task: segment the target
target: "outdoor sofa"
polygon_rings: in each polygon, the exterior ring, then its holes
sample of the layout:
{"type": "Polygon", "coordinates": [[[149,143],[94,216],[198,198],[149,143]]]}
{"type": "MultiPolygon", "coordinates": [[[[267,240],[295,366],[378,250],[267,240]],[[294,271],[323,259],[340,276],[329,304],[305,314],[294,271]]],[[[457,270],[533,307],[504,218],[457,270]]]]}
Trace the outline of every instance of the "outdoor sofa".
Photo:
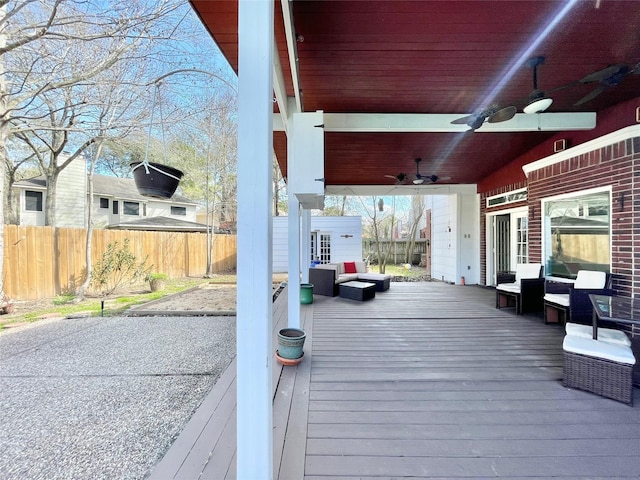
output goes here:
{"type": "Polygon", "coordinates": [[[313,293],[318,295],[331,296],[337,296],[339,292],[339,285],[344,282],[357,281],[375,283],[377,292],[388,290],[390,283],[391,275],[374,273],[368,273],[364,262],[358,261],[352,262],[343,262],[323,264],[319,264],[309,269],[309,283],[313,284],[313,293]]]}

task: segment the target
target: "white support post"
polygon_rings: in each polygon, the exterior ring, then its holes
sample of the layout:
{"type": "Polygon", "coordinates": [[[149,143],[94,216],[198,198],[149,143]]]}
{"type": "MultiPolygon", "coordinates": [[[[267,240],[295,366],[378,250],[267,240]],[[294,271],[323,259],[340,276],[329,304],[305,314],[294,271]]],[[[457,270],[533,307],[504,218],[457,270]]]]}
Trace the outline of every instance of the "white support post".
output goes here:
{"type": "MultiPolygon", "coordinates": [[[[300,328],[300,283],[300,253],[301,249],[300,244],[300,203],[289,187],[288,192],[288,297],[288,326],[292,328],[300,328]]],[[[287,168],[293,168],[290,161],[287,168]]]]}
{"type": "Polygon", "coordinates": [[[239,78],[238,167],[237,344],[237,479],[242,480],[271,480],[273,476],[272,360],[274,351],[271,344],[272,325],[272,187],[273,47],[274,9],[273,0],[239,0],[239,78]]]}
{"type": "Polygon", "coordinates": [[[303,209],[301,217],[301,257],[302,283],[309,283],[309,270],[311,259],[311,243],[310,239],[311,227],[311,211],[308,209],[303,209]]]}

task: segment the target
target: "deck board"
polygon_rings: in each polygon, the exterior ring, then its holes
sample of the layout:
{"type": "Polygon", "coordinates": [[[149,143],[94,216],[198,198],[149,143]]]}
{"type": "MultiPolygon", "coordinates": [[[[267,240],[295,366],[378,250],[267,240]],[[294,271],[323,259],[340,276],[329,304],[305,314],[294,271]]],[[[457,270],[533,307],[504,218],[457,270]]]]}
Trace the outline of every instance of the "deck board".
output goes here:
{"type": "MultiPolygon", "coordinates": [[[[301,326],[306,330],[305,359],[298,367],[274,368],[274,478],[281,480],[349,480],[491,478],[638,478],[640,467],[640,410],[603,397],[562,387],[562,326],[544,324],[541,315],[516,316],[513,308],[495,309],[495,292],[486,288],[435,283],[394,283],[370,302],[315,296],[313,304],[301,307],[301,326]]],[[[235,479],[235,364],[226,372],[193,418],[202,425],[188,425],[173,447],[162,462],[171,463],[175,476],[155,475],[151,478],[235,479]]],[[[286,323],[286,296],[274,306],[274,333],[286,323]]]]}
{"type": "Polygon", "coordinates": [[[584,392],[562,387],[562,326],[544,325],[540,315],[516,316],[513,308],[495,309],[495,292],[477,287],[458,287],[437,283],[396,284],[369,302],[359,303],[340,298],[316,303],[313,327],[314,348],[311,369],[305,480],[324,480],[414,478],[535,478],[634,477],[640,469],[640,410],[584,392]]]}

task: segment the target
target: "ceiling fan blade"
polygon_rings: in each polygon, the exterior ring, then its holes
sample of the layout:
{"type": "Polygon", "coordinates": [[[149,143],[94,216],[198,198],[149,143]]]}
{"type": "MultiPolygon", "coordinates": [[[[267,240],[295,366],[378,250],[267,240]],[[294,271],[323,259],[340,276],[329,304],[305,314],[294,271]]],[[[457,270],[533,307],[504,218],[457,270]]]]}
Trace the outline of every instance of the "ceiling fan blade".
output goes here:
{"type": "Polygon", "coordinates": [[[626,66],[622,64],[617,64],[592,73],[586,76],[578,81],[583,84],[589,83],[600,82],[620,72],[626,66]]]}
{"type": "Polygon", "coordinates": [[[594,99],[608,88],[605,85],[597,87],[588,94],[579,100],[573,105],[575,106],[579,106],[584,104],[594,99]]]}
{"type": "Polygon", "coordinates": [[[467,116],[459,118],[450,122],[452,124],[458,124],[467,125],[473,120],[477,117],[477,114],[472,114],[467,116]]]}
{"type": "Polygon", "coordinates": [[[488,120],[489,123],[497,123],[507,121],[512,119],[516,115],[517,110],[515,106],[509,106],[499,110],[493,114],[489,115],[488,120]]]}

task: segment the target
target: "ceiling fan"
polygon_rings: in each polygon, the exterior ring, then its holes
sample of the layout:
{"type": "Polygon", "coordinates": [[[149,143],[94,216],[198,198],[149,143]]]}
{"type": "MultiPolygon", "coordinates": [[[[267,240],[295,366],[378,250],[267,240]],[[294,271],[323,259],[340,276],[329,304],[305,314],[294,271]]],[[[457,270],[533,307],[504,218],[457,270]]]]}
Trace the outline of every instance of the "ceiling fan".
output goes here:
{"type": "MultiPolygon", "coordinates": [[[[439,180],[449,180],[451,177],[439,177],[435,175],[424,175],[420,174],[419,169],[419,165],[422,160],[421,158],[415,158],[416,168],[416,173],[414,178],[411,182],[415,185],[420,185],[427,181],[434,183],[439,180]]],[[[385,175],[385,177],[395,179],[397,184],[403,184],[409,175],[405,173],[400,173],[397,175],[385,175]]]]}
{"type": "MultiPolygon", "coordinates": [[[[470,127],[470,131],[474,131],[481,126],[486,120],[490,123],[496,123],[510,120],[514,117],[518,110],[515,105],[511,105],[504,107],[500,107],[495,104],[490,107],[479,111],[467,116],[455,120],[450,123],[455,124],[465,124],[470,127]]],[[[528,114],[544,112],[552,104],[553,100],[547,96],[545,92],[538,89],[537,82],[537,67],[544,63],[546,57],[540,56],[530,58],[526,63],[533,71],[533,91],[524,99],[514,102],[515,104],[526,103],[523,112],[528,114]]],[[[546,93],[549,93],[569,86],[565,85],[552,90],[546,93]]]]}
{"type": "Polygon", "coordinates": [[[598,83],[599,85],[593,90],[574,104],[576,106],[582,105],[592,100],[609,88],[616,86],[623,81],[625,77],[632,74],[635,75],[640,75],[640,62],[632,68],[625,64],[619,64],[613,65],[592,73],[580,79],[577,83],[581,84],[598,83]]]}

